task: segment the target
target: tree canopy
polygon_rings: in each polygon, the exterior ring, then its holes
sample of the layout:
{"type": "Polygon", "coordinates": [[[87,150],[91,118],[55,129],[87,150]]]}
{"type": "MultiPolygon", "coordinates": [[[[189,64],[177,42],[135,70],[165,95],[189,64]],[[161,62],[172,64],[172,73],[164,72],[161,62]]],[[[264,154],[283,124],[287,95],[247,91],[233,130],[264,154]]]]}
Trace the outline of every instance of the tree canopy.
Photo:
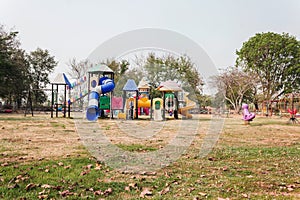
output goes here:
{"type": "Polygon", "coordinates": [[[141,67],[144,75],[148,80],[151,86],[154,88],[158,87],[161,82],[169,80],[175,81],[179,83],[184,90],[190,92],[189,98],[190,98],[196,101],[202,101],[201,94],[203,85],[203,81],[199,73],[195,67],[194,64],[189,57],[184,55],[177,57],[171,55],[161,56],[162,57],[157,56],[153,53],[150,53],[146,59],[145,65],[141,67]]]}
{"type": "Polygon", "coordinates": [[[22,104],[22,101],[27,97],[29,89],[33,89],[40,92],[36,92],[35,97],[36,103],[43,103],[46,99],[45,93],[39,89],[44,89],[49,82],[48,76],[54,69],[57,63],[47,50],[43,50],[39,48],[35,51],[28,54],[24,50],[20,48],[20,43],[17,38],[18,32],[10,30],[10,31],[5,30],[4,26],[0,25],[0,93],[0,97],[4,99],[8,104],[16,103],[19,108],[22,104]]]}
{"type": "Polygon", "coordinates": [[[264,100],[271,100],[285,93],[291,92],[295,90],[299,91],[300,83],[300,42],[293,36],[286,33],[281,34],[270,32],[265,33],[258,33],[243,44],[242,48],[235,53],[239,56],[236,61],[237,65],[242,66],[245,71],[251,72],[258,76],[258,84],[263,95],[264,100]]]}

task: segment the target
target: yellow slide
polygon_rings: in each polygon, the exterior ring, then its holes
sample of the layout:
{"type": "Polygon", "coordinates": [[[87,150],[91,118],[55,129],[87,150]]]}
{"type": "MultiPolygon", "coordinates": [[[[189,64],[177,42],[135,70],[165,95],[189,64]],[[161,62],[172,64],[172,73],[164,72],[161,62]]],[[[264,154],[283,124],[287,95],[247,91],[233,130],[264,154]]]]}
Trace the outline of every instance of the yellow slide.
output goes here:
{"type": "Polygon", "coordinates": [[[196,106],[196,103],[195,102],[190,100],[187,96],[189,94],[185,94],[185,98],[186,106],[178,109],[179,113],[180,114],[184,116],[189,119],[193,118],[191,117],[193,116],[189,113],[188,112],[188,111],[196,106]]]}

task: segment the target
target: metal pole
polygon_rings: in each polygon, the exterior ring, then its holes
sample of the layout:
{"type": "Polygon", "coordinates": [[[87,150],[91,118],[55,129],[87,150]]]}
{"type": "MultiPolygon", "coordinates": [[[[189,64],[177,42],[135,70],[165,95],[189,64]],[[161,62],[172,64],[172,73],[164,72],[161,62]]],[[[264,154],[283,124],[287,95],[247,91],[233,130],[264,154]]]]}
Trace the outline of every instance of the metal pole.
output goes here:
{"type": "Polygon", "coordinates": [[[165,92],[163,92],[163,120],[165,121],[166,120],[165,115],[165,92]]]}
{"type": "Polygon", "coordinates": [[[56,119],[58,116],[58,83],[56,86],[56,119]]]}
{"type": "Polygon", "coordinates": [[[64,108],[63,115],[64,119],[66,116],[66,83],[64,86],[64,99],[63,110],[64,108]]]}
{"type": "Polygon", "coordinates": [[[53,112],[54,98],[54,91],[53,84],[50,85],[52,86],[51,93],[52,96],[51,101],[51,118],[53,118],[53,112]]]}

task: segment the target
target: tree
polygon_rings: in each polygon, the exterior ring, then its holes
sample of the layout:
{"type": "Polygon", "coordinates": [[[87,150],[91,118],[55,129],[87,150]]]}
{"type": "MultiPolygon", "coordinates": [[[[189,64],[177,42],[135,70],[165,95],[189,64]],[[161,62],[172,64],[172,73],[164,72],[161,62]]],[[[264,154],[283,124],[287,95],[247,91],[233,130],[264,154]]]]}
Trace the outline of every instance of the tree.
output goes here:
{"type": "Polygon", "coordinates": [[[150,53],[147,58],[145,64],[142,69],[144,73],[144,76],[146,76],[153,88],[158,87],[161,82],[169,80],[175,81],[181,84],[182,88],[186,91],[190,92],[189,98],[199,102],[201,99],[201,94],[202,90],[203,82],[199,74],[191,60],[188,56],[175,57],[171,55],[161,56],[163,57],[157,57],[154,53],[150,53]]]}
{"type": "Polygon", "coordinates": [[[34,104],[37,105],[45,102],[47,99],[45,92],[43,91],[50,82],[48,75],[53,71],[55,67],[58,63],[56,62],[54,57],[49,54],[48,50],[43,50],[39,48],[32,52],[28,55],[28,61],[30,65],[30,66],[31,89],[33,90],[33,100],[34,104]]]}
{"type": "Polygon", "coordinates": [[[17,107],[21,106],[22,100],[25,96],[25,92],[28,87],[29,82],[28,79],[28,74],[29,66],[26,60],[25,51],[19,48],[20,44],[17,38],[18,32],[14,31],[5,31],[4,26],[0,25],[0,83],[1,81],[0,88],[0,97],[4,98],[8,104],[17,103],[17,107]]]}
{"type": "Polygon", "coordinates": [[[111,60],[107,59],[106,61],[101,64],[104,64],[108,66],[108,67],[114,71],[114,81],[117,83],[121,77],[122,76],[124,75],[129,68],[130,64],[127,60],[115,61],[117,60],[111,60]]]}
{"type": "Polygon", "coordinates": [[[230,104],[237,114],[240,111],[242,104],[246,99],[251,100],[251,98],[255,92],[255,87],[256,81],[255,76],[245,72],[236,67],[230,67],[226,69],[219,75],[215,76],[212,79],[213,85],[217,86],[218,92],[218,94],[222,94],[223,98],[230,104]]]}
{"type": "Polygon", "coordinates": [[[74,58],[70,60],[69,61],[67,64],[70,68],[70,71],[68,73],[71,77],[75,79],[79,79],[83,77],[87,72],[88,69],[91,65],[88,60],[76,61],[76,58],[74,58]]]}
{"type": "Polygon", "coordinates": [[[296,38],[286,33],[280,34],[270,32],[266,33],[258,33],[243,44],[242,48],[235,53],[239,56],[236,61],[237,65],[242,66],[245,70],[254,74],[259,78],[258,86],[259,84],[264,99],[269,101],[276,98],[285,93],[288,93],[294,90],[299,90],[300,84],[300,42],[296,40],[296,38]]]}

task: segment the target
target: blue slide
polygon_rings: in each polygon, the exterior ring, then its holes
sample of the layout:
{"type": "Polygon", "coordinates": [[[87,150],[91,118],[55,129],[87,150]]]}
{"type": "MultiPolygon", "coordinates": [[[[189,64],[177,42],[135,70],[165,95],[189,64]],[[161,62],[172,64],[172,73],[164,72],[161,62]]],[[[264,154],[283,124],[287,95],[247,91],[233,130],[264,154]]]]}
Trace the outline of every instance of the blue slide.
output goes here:
{"type": "Polygon", "coordinates": [[[99,85],[97,86],[95,91],[91,91],[89,95],[89,100],[88,107],[86,111],[86,118],[90,121],[95,121],[98,119],[99,115],[99,100],[100,94],[104,94],[112,91],[115,87],[114,81],[111,79],[107,77],[101,77],[99,81],[99,85]]]}

